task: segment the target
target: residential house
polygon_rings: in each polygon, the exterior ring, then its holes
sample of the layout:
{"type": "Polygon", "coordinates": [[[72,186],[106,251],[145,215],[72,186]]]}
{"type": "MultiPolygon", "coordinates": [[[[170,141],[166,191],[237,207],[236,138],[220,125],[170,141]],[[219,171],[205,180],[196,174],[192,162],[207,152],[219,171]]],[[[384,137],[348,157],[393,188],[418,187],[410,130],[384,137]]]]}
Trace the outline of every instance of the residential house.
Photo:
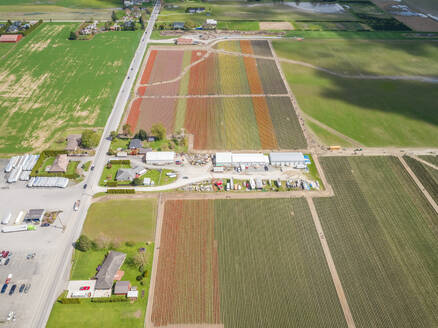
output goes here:
{"type": "Polygon", "coordinates": [[[197,13],[201,13],[205,12],[205,7],[187,7],[186,9],[186,13],[192,13],[190,14],[197,13]]]}
{"type": "Polygon", "coordinates": [[[72,134],[67,136],[67,145],[65,149],[65,150],[74,152],[75,151],[77,150],[80,144],[81,140],[81,135],[79,134],[72,134]]]}
{"type": "Polygon", "coordinates": [[[136,178],[146,173],[147,169],[143,167],[138,166],[134,168],[119,168],[116,174],[116,181],[132,181],[136,178]]]}
{"type": "Polygon", "coordinates": [[[185,23],[183,22],[174,22],[173,25],[173,29],[176,30],[183,30],[184,28],[185,23]]]}
{"type": "Polygon", "coordinates": [[[67,155],[68,154],[62,154],[58,155],[52,165],[49,169],[48,172],[51,173],[66,173],[69,162],[67,155]]]}
{"type": "Polygon", "coordinates": [[[128,148],[132,150],[142,148],[142,141],[139,139],[131,139],[129,145],[129,147],[128,148]]]}
{"type": "Polygon", "coordinates": [[[117,273],[124,262],[127,254],[115,251],[110,251],[106,257],[100,269],[96,275],[96,282],[95,286],[94,297],[110,297],[114,280],[117,273]]]}

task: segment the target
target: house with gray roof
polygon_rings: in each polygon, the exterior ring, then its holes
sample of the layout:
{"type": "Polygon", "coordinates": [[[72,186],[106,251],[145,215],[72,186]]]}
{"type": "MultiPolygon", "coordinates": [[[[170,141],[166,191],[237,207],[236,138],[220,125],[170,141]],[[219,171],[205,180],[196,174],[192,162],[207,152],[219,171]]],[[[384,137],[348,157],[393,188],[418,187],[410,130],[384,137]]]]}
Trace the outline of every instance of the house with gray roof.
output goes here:
{"type": "Polygon", "coordinates": [[[134,168],[119,168],[116,174],[116,181],[132,181],[137,177],[141,176],[147,172],[147,169],[143,167],[139,166],[138,166],[134,168]]]}
{"type": "Polygon", "coordinates": [[[114,280],[117,273],[120,268],[124,262],[126,258],[126,254],[121,252],[114,251],[110,251],[106,257],[100,269],[95,277],[96,279],[95,292],[94,297],[107,297],[111,296],[111,292],[114,280]]]}

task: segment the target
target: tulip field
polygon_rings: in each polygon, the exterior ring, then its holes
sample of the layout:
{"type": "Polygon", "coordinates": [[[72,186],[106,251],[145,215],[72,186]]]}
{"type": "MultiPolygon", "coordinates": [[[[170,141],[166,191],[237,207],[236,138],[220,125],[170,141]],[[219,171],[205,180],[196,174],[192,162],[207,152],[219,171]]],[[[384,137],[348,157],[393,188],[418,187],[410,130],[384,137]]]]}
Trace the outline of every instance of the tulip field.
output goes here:
{"type": "Polygon", "coordinates": [[[177,325],[214,324],[228,327],[347,327],[313,222],[307,203],[304,199],[262,199],[256,200],[180,200],[166,201],[163,223],[151,320],[155,327],[177,325]]]}
{"type": "Polygon", "coordinates": [[[319,160],[335,193],[335,197],[314,199],[315,205],[354,319],[357,328],[390,327],[438,327],[438,223],[437,216],[433,209],[397,158],[388,156],[378,157],[324,157],[319,160]]]}
{"type": "Polygon", "coordinates": [[[201,49],[183,50],[176,48],[165,48],[151,49],[141,75],[137,84],[136,97],[131,103],[129,112],[125,120],[131,127],[132,133],[142,129],[149,131],[153,124],[162,123],[169,133],[185,128],[186,132],[194,135],[194,149],[205,150],[304,149],[307,144],[280,73],[277,68],[267,41],[259,40],[253,41],[246,40],[222,42],[216,45],[215,49],[228,51],[233,53],[210,51],[201,49]],[[259,55],[264,58],[243,56],[239,53],[259,55]]]}

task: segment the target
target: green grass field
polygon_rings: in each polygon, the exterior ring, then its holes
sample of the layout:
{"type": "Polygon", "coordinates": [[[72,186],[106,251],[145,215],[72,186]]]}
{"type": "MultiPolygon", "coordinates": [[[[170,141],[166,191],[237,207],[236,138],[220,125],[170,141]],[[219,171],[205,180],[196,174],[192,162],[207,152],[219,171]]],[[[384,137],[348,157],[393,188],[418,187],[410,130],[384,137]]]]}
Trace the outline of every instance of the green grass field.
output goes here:
{"type": "Polygon", "coordinates": [[[58,137],[68,128],[89,127],[102,127],[105,123],[142,32],[115,32],[98,34],[92,41],[67,41],[69,33],[77,25],[73,24],[43,24],[43,25],[22,40],[0,62],[0,153],[22,153],[34,150],[41,150],[58,137]]]}
{"type": "MultiPolygon", "coordinates": [[[[299,65],[282,63],[282,67],[291,88],[295,95],[302,110],[309,115],[319,121],[366,146],[408,146],[417,147],[438,145],[438,117],[436,113],[435,98],[436,84],[411,81],[377,80],[365,80],[342,78],[336,76],[299,65]]],[[[313,131],[324,139],[325,133],[320,134],[317,129],[313,131]]]]}
{"type": "MultiPolygon", "coordinates": [[[[62,7],[75,8],[116,8],[121,6],[120,1],[116,0],[49,0],[2,0],[1,5],[13,5],[21,6],[24,5],[32,5],[36,6],[43,5],[53,5],[62,7]]],[[[0,11],[1,7],[0,5],[0,11]]]]}
{"type": "Polygon", "coordinates": [[[429,193],[434,200],[434,201],[438,203],[438,170],[435,169],[408,156],[403,156],[406,162],[420,181],[424,187],[429,193]]]}
{"type": "Polygon", "coordinates": [[[430,41],[410,41],[406,40],[402,41],[352,40],[347,40],[340,39],[336,40],[304,40],[300,42],[292,41],[273,41],[273,45],[278,57],[306,62],[316,66],[325,68],[338,73],[355,75],[359,74],[376,75],[399,75],[438,76],[438,43],[430,41]]]}
{"type": "Polygon", "coordinates": [[[420,155],[422,156],[418,156],[422,159],[436,166],[438,166],[438,156],[436,155],[420,155]]]}
{"type": "Polygon", "coordinates": [[[226,327],[347,327],[313,222],[305,199],[265,199],[267,200],[167,201],[160,248],[154,306],[152,318],[155,325],[209,323],[221,323],[226,327]]]}
{"type": "Polygon", "coordinates": [[[333,145],[338,145],[344,147],[352,147],[352,146],[349,142],[338,136],[328,131],[322,127],[316,124],[311,121],[307,121],[306,124],[317,136],[323,144],[328,146],[333,145]]]}
{"type": "Polygon", "coordinates": [[[325,234],[357,328],[392,327],[402,328],[407,327],[436,327],[438,323],[437,309],[438,305],[438,253],[438,223],[436,214],[396,157],[333,157],[319,158],[329,182],[334,187],[335,197],[314,200],[325,234]]]}
{"type": "Polygon", "coordinates": [[[119,200],[99,201],[92,204],[89,209],[83,229],[83,234],[87,235],[91,240],[103,234],[111,240],[116,240],[120,242],[132,241],[137,242],[154,241],[156,213],[156,201],[153,199],[147,199],[143,200],[119,200]]]}

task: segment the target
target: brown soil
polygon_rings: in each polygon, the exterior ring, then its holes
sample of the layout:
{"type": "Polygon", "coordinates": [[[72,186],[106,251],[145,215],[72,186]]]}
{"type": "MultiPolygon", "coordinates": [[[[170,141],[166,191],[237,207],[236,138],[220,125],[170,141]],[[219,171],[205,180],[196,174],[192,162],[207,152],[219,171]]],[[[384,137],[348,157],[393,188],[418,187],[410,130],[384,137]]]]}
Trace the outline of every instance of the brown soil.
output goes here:
{"type": "Polygon", "coordinates": [[[184,51],[163,51],[159,50],[155,59],[150,78],[148,82],[151,83],[171,80],[179,76],[181,72],[182,68],[182,62],[184,54],[184,51]]]}
{"type": "Polygon", "coordinates": [[[158,123],[162,123],[168,133],[173,131],[174,120],[175,116],[176,105],[177,99],[148,99],[141,101],[140,112],[137,125],[136,126],[136,130],[143,129],[149,131],[154,124],[158,123]]]}

